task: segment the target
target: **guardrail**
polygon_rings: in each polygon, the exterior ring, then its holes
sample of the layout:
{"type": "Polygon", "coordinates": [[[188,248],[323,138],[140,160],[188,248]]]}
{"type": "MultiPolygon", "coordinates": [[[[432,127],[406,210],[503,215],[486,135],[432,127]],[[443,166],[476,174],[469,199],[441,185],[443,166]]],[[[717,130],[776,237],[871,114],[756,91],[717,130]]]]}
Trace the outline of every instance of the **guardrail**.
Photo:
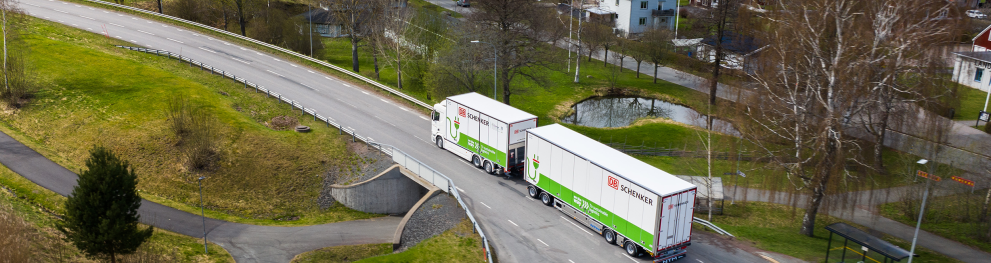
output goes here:
{"type": "Polygon", "coordinates": [[[432,109],[432,106],[419,100],[359,74],[317,59],[286,49],[260,41],[223,30],[206,25],[191,21],[138,8],[97,0],[85,0],[91,2],[116,7],[155,16],[161,17],[191,25],[226,35],[277,50],[317,64],[325,66],[363,81],[376,87],[380,88],[405,99],[427,109],[432,109]]]}
{"type": "Polygon", "coordinates": [[[702,219],[695,217],[693,217],[693,222],[698,223],[711,229],[712,229],[718,233],[732,237],[736,237],[735,236],[724,230],[713,224],[712,223],[702,219]]]}
{"type": "Polygon", "coordinates": [[[245,79],[184,56],[167,51],[162,50],[116,45],[121,48],[169,57],[187,63],[191,66],[197,66],[204,71],[208,69],[214,74],[219,74],[236,82],[243,83],[245,88],[254,88],[256,92],[262,92],[277,99],[280,103],[284,102],[292,109],[299,109],[301,114],[310,114],[315,120],[319,120],[338,129],[340,134],[349,133],[352,137],[352,141],[360,140],[392,157],[394,161],[446,192],[455,196],[461,206],[472,223],[474,228],[482,238],[483,250],[488,262],[492,262],[491,251],[487,238],[461,197],[453,181],[444,175],[393,146],[374,142],[357,134],[354,129],[345,130],[345,126],[338,123],[331,118],[318,114],[315,109],[305,107],[301,104],[273,91],[267,89],[262,86],[249,82],[245,79]]]}

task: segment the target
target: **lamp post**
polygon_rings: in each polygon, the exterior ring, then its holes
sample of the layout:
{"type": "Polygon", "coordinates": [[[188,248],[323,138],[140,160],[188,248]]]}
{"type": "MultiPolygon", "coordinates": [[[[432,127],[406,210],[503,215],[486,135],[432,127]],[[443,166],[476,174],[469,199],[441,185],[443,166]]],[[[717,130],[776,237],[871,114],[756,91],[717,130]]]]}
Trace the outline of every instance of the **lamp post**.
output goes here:
{"type": "MultiPolygon", "coordinates": [[[[927,179],[926,184],[924,191],[923,201],[921,206],[916,228],[915,229],[912,242],[908,263],[911,263],[915,255],[914,251],[916,246],[918,235],[920,228],[928,195],[929,181],[932,181],[927,179]]],[[[925,159],[921,159],[916,163],[923,165],[927,164],[929,161],[925,159]]],[[[931,177],[934,169],[935,161],[930,166],[929,173],[931,177]]]]}
{"type": "Polygon", "coordinates": [[[204,249],[206,254],[208,254],[207,238],[206,234],[205,217],[203,206],[202,197],[202,180],[206,178],[202,176],[198,178],[200,194],[201,208],[201,214],[203,225],[203,229],[204,249]]]}
{"type": "Polygon", "coordinates": [[[497,64],[498,54],[496,49],[494,45],[493,44],[477,40],[472,40],[471,43],[483,43],[492,46],[494,55],[494,78],[493,95],[493,99],[498,101],[497,96],[497,79],[498,81],[497,74],[497,64]]]}

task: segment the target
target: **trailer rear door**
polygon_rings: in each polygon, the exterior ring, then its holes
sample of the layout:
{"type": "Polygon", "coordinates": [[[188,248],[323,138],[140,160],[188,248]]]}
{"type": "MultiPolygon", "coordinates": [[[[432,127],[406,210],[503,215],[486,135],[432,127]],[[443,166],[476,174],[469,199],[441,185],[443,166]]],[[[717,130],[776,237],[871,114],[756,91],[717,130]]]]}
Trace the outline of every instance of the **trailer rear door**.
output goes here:
{"type": "Polygon", "coordinates": [[[669,248],[688,243],[691,239],[691,226],[693,217],[696,189],[691,190],[668,196],[663,198],[659,223],[658,233],[655,235],[657,243],[655,253],[669,248]]]}

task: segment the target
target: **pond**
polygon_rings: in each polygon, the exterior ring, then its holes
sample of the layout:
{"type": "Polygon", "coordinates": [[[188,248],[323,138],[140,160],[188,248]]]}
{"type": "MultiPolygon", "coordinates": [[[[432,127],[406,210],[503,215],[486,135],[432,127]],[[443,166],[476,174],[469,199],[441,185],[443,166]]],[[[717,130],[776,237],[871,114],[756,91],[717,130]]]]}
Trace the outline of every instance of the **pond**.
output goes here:
{"type": "MultiPolygon", "coordinates": [[[[561,119],[566,123],[592,127],[623,127],[631,124],[638,119],[646,117],[665,118],[678,122],[705,128],[708,117],[692,109],[657,99],[633,97],[593,97],[580,102],[573,106],[574,113],[561,119]]],[[[712,130],[739,137],[739,132],[728,122],[715,118],[712,130]]]]}

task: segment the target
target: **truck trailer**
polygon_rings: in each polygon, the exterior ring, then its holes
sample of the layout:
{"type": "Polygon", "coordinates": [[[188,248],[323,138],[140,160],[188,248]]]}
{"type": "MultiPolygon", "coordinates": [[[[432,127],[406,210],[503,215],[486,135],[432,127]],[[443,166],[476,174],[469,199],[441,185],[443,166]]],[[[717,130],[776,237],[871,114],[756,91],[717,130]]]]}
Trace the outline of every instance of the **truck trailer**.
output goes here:
{"type": "Polygon", "coordinates": [[[452,96],[434,106],[431,125],[431,139],[439,147],[449,151],[491,174],[514,173],[522,173],[525,156],[525,131],[537,126],[537,117],[533,115],[476,93],[468,93],[463,95],[452,96]]]}
{"type": "Polygon", "coordinates": [[[632,256],[640,256],[644,253],[649,254],[655,262],[670,262],[686,257],[686,248],[690,245],[696,186],[692,184],[558,124],[526,130],[525,148],[527,152],[524,178],[528,183],[528,196],[539,199],[543,204],[554,207],[586,227],[598,232],[609,244],[617,244],[632,256]]]}

